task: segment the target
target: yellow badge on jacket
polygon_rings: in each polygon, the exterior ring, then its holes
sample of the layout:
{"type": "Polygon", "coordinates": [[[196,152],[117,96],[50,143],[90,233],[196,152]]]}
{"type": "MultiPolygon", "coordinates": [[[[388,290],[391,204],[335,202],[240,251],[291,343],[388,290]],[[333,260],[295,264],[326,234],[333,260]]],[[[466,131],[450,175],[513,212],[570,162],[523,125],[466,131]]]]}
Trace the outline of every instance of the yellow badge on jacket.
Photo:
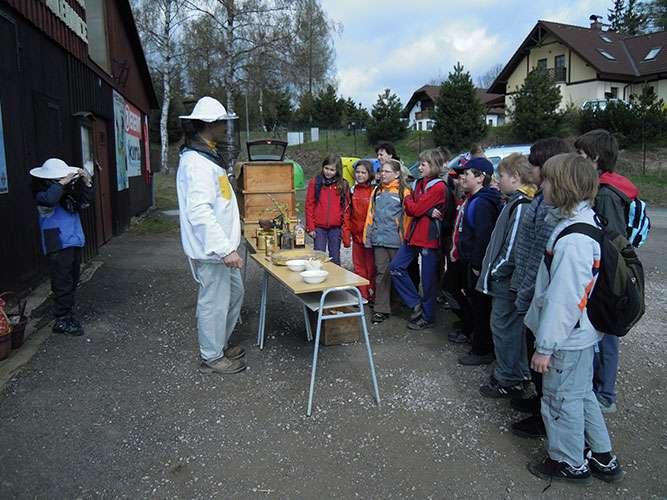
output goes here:
{"type": "Polygon", "coordinates": [[[230,200],[232,193],[232,188],[227,176],[228,175],[219,176],[219,187],[221,195],[225,200],[230,200]]]}

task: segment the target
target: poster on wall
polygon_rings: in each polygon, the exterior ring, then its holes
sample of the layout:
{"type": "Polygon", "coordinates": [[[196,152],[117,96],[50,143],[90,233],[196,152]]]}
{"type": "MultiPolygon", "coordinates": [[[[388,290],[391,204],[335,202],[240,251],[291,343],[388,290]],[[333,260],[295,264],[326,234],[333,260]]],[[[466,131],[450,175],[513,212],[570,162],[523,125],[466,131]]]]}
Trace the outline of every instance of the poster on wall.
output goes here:
{"type": "Polygon", "coordinates": [[[128,177],[141,176],[141,150],[142,128],[141,112],[134,106],[126,102],[125,107],[125,135],[127,166],[127,173],[128,177]]]}
{"type": "Polygon", "coordinates": [[[8,185],[7,168],[5,152],[4,139],[3,119],[2,112],[2,105],[0,102],[0,194],[5,194],[9,192],[8,185]]]}
{"type": "Polygon", "coordinates": [[[126,127],[125,123],[126,111],[126,107],[124,98],[113,90],[114,125],[115,139],[115,153],[117,177],[117,191],[128,189],[129,185],[127,166],[126,141],[126,127]]]}
{"type": "Polygon", "coordinates": [[[148,125],[148,115],[144,115],[143,128],[143,138],[145,154],[145,177],[146,183],[150,182],[151,171],[150,160],[150,141],[148,125]]]}

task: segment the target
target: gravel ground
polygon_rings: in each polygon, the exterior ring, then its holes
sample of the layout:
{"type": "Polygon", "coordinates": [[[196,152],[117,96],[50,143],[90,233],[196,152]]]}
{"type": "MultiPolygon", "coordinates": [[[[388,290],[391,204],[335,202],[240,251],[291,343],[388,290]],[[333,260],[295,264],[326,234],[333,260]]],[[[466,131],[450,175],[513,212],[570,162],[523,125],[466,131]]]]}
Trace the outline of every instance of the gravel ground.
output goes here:
{"type": "MultiPolygon", "coordinates": [[[[125,235],[103,248],[101,269],[80,289],[80,313],[88,331],[82,339],[50,335],[28,365],[0,392],[0,498],[120,497],[131,498],[267,498],[534,498],[548,485],[528,474],[524,464],[544,453],[544,442],[517,438],[508,431],[511,422],[521,417],[504,402],[480,398],[477,388],[488,374],[488,367],[457,367],[455,358],[466,350],[445,340],[452,318],[444,309],[437,328],[430,332],[407,332],[404,319],[397,316],[370,330],[382,401],[379,407],[373,402],[364,344],[321,348],[313,417],[305,417],[312,348],[304,339],[302,314],[296,299],[276,287],[271,287],[266,348],[261,352],[254,346],[257,324],[259,270],[253,266],[248,268],[246,300],[236,338],[248,350],[248,371],[226,378],[198,373],[194,315],[196,291],[176,237],[125,235]]],[[[663,255],[665,230],[647,248],[648,310],[644,319],[622,343],[618,412],[607,419],[616,450],[628,475],[617,487],[596,480],[587,490],[556,483],[542,495],[547,498],[616,496],[626,498],[664,498],[667,494],[664,466],[667,461],[664,327],[666,315],[663,255]]]]}

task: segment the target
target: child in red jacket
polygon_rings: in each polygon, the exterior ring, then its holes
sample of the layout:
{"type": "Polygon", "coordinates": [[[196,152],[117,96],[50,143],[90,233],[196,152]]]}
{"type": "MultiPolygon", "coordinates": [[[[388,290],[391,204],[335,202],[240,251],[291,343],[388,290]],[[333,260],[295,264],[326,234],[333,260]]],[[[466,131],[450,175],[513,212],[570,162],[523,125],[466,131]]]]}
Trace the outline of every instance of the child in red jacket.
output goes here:
{"type": "Polygon", "coordinates": [[[335,264],[340,265],[340,251],[341,239],[346,248],[350,246],[349,216],[349,186],[342,176],[342,162],[340,156],[330,155],[323,160],[321,173],[310,181],[307,188],[305,207],[306,217],[306,229],[314,241],[314,249],[324,251],[328,249],[329,255],[335,264]]]}
{"type": "Polygon", "coordinates": [[[435,320],[435,308],[439,282],[441,223],[446,207],[447,188],[443,180],[439,178],[440,166],[434,150],[427,150],[420,154],[420,171],[423,177],[414,183],[412,193],[404,199],[405,214],[414,218],[402,245],[393,259],[390,268],[393,286],[405,304],[413,310],[408,325],[408,329],[419,330],[432,327],[435,320]],[[419,254],[421,255],[421,276],[423,295],[422,299],[409,276],[407,270],[409,265],[419,254]],[[433,213],[434,209],[438,210],[439,218],[435,218],[433,213]]]}
{"type": "Polygon", "coordinates": [[[355,184],[351,191],[350,220],[350,229],[352,240],[352,254],[354,273],[369,280],[370,285],[359,287],[362,295],[366,300],[372,301],[374,294],[375,268],[374,253],[373,249],[365,247],[363,239],[365,224],[373,188],[372,182],[374,177],[372,163],[367,160],[359,160],[354,166],[355,184]]]}

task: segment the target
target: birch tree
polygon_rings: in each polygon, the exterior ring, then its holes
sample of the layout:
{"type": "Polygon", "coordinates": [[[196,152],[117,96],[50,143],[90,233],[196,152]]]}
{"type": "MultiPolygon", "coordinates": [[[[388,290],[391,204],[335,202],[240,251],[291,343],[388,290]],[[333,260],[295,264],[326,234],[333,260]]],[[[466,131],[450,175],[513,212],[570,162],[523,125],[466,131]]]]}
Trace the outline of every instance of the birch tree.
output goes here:
{"type": "Polygon", "coordinates": [[[162,97],[160,116],[161,171],[169,173],[168,155],[169,149],[168,133],[167,129],[169,112],[172,96],[172,83],[174,78],[178,77],[175,64],[180,54],[180,48],[182,25],[188,18],[188,0],[135,0],[133,4],[137,23],[149,64],[160,81],[162,97]]]}

